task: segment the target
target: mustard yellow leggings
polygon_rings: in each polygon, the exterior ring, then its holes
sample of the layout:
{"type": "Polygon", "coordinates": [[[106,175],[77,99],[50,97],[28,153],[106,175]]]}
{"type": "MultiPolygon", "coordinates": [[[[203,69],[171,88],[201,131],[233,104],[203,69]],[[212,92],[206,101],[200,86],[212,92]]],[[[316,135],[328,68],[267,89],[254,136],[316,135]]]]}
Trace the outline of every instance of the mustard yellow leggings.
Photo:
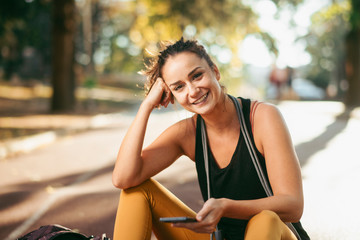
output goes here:
{"type": "MultiPolygon", "coordinates": [[[[152,231],[159,240],[210,240],[209,234],[204,234],[196,233],[187,229],[171,227],[171,224],[159,222],[160,217],[188,216],[195,217],[196,213],[188,207],[163,186],[152,178],[137,186],[122,191],[116,217],[113,240],[150,240],[152,231]]],[[[270,240],[296,240],[296,238],[290,230],[280,219],[277,214],[271,211],[263,211],[249,220],[245,235],[245,240],[259,240],[263,239],[270,240]]]]}

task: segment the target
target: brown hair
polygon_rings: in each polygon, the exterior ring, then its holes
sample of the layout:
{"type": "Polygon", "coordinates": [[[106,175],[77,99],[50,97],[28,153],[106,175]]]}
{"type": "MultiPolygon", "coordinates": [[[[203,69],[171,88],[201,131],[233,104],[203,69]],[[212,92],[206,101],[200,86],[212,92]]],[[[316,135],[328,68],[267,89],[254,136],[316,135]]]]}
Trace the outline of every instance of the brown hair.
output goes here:
{"type": "Polygon", "coordinates": [[[161,71],[168,58],[182,52],[190,52],[194,53],[199,57],[205,59],[210,67],[211,69],[215,65],[208,54],[203,46],[199,44],[196,40],[186,40],[186,41],[182,38],[174,43],[161,43],[163,49],[154,57],[150,60],[149,64],[146,64],[146,69],[141,72],[147,77],[145,85],[145,90],[146,96],[158,77],[161,77],[161,71]]]}

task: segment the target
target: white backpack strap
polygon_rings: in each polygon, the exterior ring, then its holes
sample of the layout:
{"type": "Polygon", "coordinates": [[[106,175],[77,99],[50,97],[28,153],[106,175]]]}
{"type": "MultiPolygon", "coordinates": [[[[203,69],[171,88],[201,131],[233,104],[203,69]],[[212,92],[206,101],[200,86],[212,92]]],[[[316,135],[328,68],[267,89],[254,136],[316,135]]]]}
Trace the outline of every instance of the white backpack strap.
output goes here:
{"type": "MultiPolygon", "coordinates": [[[[201,132],[202,142],[203,152],[205,171],[206,175],[207,187],[207,194],[209,200],[211,196],[210,191],[210,185],[209,166],[208,156],[207,143],[207,138],[205,125],[204,120],[200,117],[201,132]]],[[[216,226],[216,230],[215,232],[210,234],[210,240],[214,240],[213,239],[215,236],[215,240],[222,240],[222,238],[221,231],[218,230],[218,226],[216,226]]]]}
{"type": "Polygon", "coordinates": [[[204,121],[202,118],[200,118],[201,130],[202,143],[204,160],[205,171],[206,175],[207,187],[207,194],[209,200],[210,198],[210,184],[209,167],[208,156],[207,143],[207,139],[205,126],[204,121]]]}

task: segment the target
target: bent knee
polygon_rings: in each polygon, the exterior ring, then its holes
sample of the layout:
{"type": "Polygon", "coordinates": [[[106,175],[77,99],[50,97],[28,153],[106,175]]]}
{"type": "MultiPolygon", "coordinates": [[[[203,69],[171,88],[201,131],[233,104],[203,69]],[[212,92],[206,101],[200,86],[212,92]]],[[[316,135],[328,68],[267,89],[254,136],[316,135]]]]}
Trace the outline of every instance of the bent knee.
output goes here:
{"type": "Polygon", "coordinates": [[[157,186],[159,183],[153,179],[149,178],[151,179],[149,179],[138,185],[133,187],[121,190],[121,196],[124,197],[128,195],[137,195],[137,193],[141,195],[147,195],[152,192],[157,188],[157,186]]]}
{"type": "Polygon", "coordinates": [[[280,217],[274,212],[269,210],[264,210],[262,211],[250,219],[249,223],[251,224],[258,225],[266,226],[270,228],[271,228],[276,225],[281,221],[280,217]]]}
{"type": "Polygon", "coordinates": [[[255,240],[262,239],[281,239],[277,236],[281,236],[281,232],[276,230],[279,230],[279,226],[281,226],[281,220],[278,215],[274,212],[269,210],[264,210],[252,217],[249,221],[246,228],[245,235],[245,239],[255,240]]]}
{"type": "Polygon", "coordinates": [[[150,179],[146,180],[143,182],[135,186],[124,189],[121,190],[128,192],[126,191],[130,191],[136,189],[142,188],[146,187],[145,188],[149,185],[151,185],[154,181],[153,179],[150,179]]]}

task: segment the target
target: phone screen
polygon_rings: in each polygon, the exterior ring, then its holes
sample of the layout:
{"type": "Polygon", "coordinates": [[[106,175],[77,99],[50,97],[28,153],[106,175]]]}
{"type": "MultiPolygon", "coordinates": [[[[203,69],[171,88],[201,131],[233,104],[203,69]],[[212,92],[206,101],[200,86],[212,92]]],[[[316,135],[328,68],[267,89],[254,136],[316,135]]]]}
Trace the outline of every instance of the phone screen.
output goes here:
{"type": "Polygon", "coordinates": [[[159,219],[161,220],[159,221],[164,222],[171,223],[188,222],[194,222],[198,221],[194,218],[188,217],[164,217],[159,219]]]}

